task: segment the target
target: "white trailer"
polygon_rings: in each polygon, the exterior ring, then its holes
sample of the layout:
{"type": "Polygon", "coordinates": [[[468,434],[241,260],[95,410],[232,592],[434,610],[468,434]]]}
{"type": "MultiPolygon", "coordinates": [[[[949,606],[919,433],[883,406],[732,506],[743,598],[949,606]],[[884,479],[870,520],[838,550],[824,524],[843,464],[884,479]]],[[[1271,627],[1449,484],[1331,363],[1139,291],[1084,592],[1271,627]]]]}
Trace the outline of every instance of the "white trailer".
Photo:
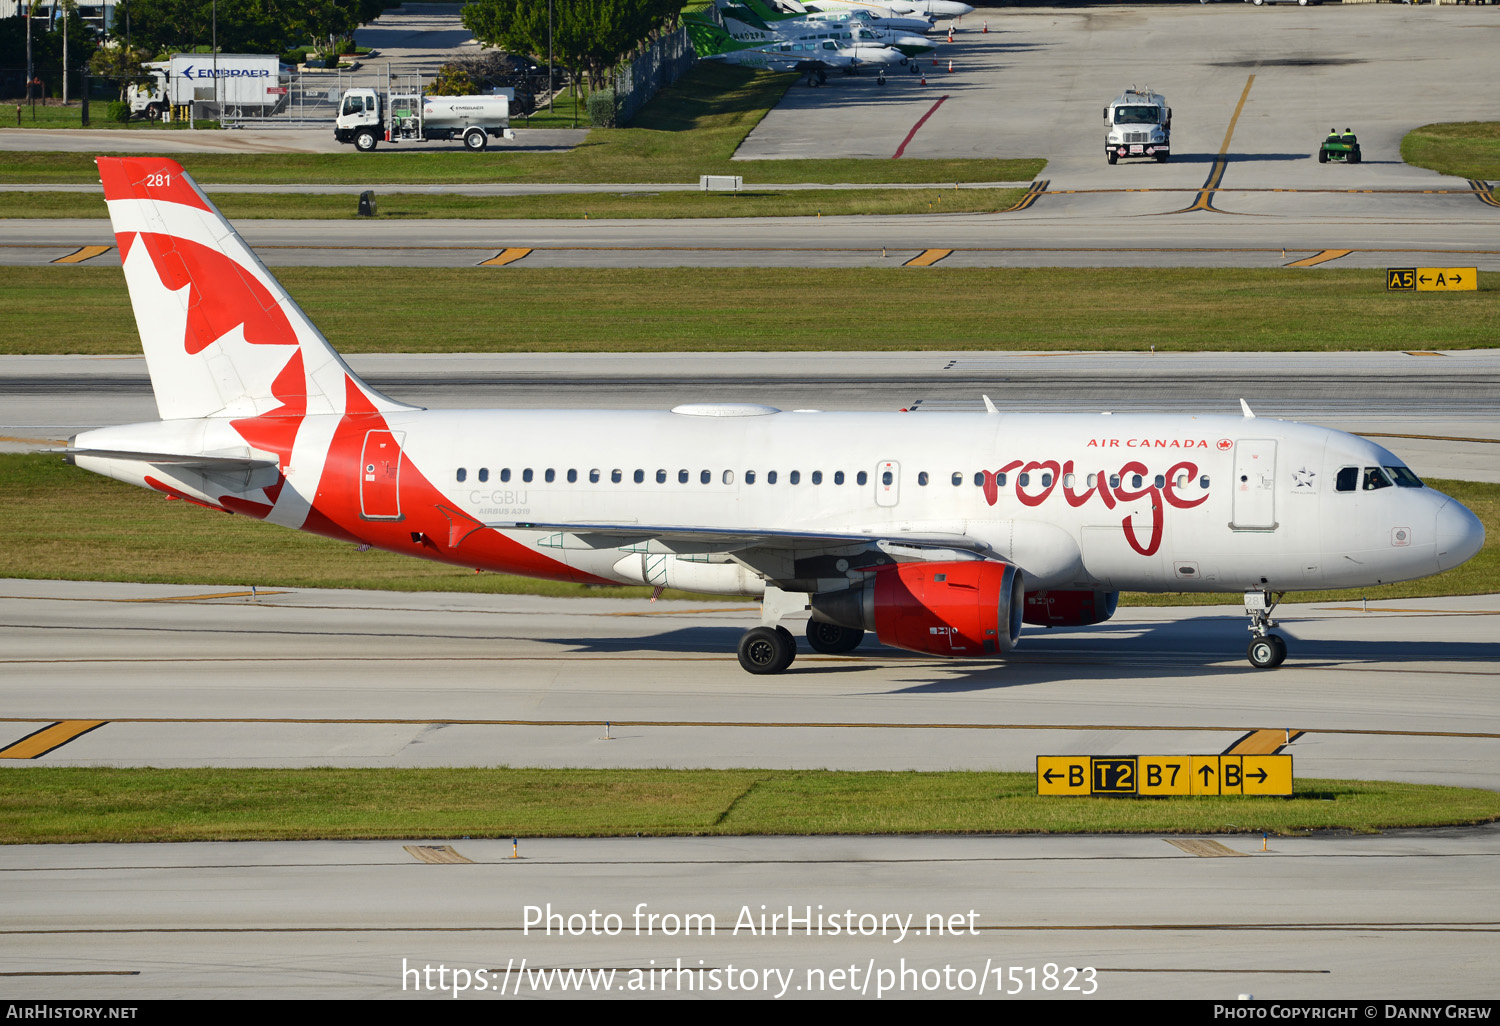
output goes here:
{"type": "Polygon", "coordinates": [[[277,55],[221,54],[175,54],[168,60],[143,65],[143,70],[153,78],[149,84],[129,86],[126,93],[133,117],[145,117],[155,120],[168,116],[171,109],[197,102],[217,103],[222,114],[265,116],[278,113],[286,107],[291,68],[281,63],[277,55]]]}
{"type": "Polygon", "coordinates": [[[358,150],[367,152],[375,149],[380,141],[389,142],[461,139],[466,149],[477,152],[486,149],[489,137],[514,139],[515,135],[509,126],[509,112],[514,90],[506,89],[490,95],[450,96],[424,96],[418,81],[408,79],[400,86],[388,87],[384,95],[372,88],[355,88],[344,92],[335,124],[335,141],[354,144],[358,150]]]}
{"type": "Polygon", "coordinates": [[[1112,165],[1122,158],[1150,158],[1160,162],[1166,162],[1170,155],[1171,110],[1163,96],[1155,93],[1148,87],[1139,91],[1132,86],[1104,108],[1103,115],[1107,131],[1105,145],[1107,162],[1112,165]]]}

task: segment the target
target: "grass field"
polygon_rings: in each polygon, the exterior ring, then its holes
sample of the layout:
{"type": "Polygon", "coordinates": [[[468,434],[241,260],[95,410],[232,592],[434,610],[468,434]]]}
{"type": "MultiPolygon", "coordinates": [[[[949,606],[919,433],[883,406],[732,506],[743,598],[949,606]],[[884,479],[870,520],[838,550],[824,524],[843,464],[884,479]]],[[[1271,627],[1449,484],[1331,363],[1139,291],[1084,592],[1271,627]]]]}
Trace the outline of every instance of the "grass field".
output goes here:
{"type": "Polygon", "coordinates": [[[47,843],[307,839],[687,835],[770,835],[948,833],[1295,833],[1327,828],[1367,833],[1395,827],[1484,823],[1500,819],[1500,792],[1382,782],[1298,780],[1293,797],[1205,797],[1136,800],[1112,798],[1038,798],[1033,774],[731,770],[333,769],[292,770],[28,768],[5,770],[0,795],[0,843],[47,843]]]}
{"type": "Polygon", "coordinates": [[[1405,162],[1445,174],[1468,178],[1493,180],[1500,179],[1500,121],[1488,122],[1440,123],[1423,126],[1407,134],[1401,142],[1401,156],[1405,162]]]}
{"type": "MultiPolygon", "coordinates": [[[[474,196],[401,193],[377,193],[377,220],[441,218],[463,219],[610,218],[682,218],[861,215],[992,212],[1010,207],[1025,195],[1024,189],[899,189],[754,190],[737,193],[716,193],[675,191],[659,193],[557,193],[511,196],[474,196]]],[[[341,195],[209,193],[215,204],[230,221],[262,219],[358,219],[358,196],[341,195]]],[[[0,218],[67,218],[108,216],[102,193],[94,194],[37,191],[0,193],[0,218]]]]}
{"type": "MultiPolygon", "coordinates": [[[[351,545],[208,510],[68,466],[57,456],[0,454],[0,551],[0,577],[273,587],[369,588],[402,591],[450,591],[567,596],[646,596],[646,588],[597,588],[470,571],[376,550],[360,553],[351,545]]],[[[1431,485],[1461,500],[1485,522],[1487,543],[1479,555],[1463,566],[1434,578],[1355,591],[1292,594],[1289,601],[1372,600],[1494,592],[1500,579],[1500,485],[1434,480],[1431,485]]],[[[1221,604],[1237,601],[1237,595],[1125,595],[1126,604],[1221,604]]]]}
{"type": "MultiPolygon", "coordinates": [[[[899,268],[801,270],[788,268],[532,269],[514,265],[502,268],[277,267],[277,277],[342,352],[555,352],[1028,350],[1175,351],[1322,351],[1486,348],[1495,344],[1498,274],[1480,272],[1478,292],[1386,294],[1382,270],[1127,268],[899,268]],[[472,315],[434,323],[429,296],[462,294],[472,315]],[[830,316],[830,302],[860,317],[830,316]]],[[[0,354],[138,354],[140,345],[119,266],[6,267],[0,297],[0,354]]],[[[497,234],[495,252],[507,243],[497,234]]]]}
{"type": "MultiPolygon", "coordinates": [[[[481,154],[383,146],[375,153],[293,154],[191,154],[178,158],[197,181],[205,183],[350,183],[374,186],[389,183],[536,182],[608,183],[657,182],[697,183],[700,174],[739,174],[758,185],[809,182],[864,184],[1029,181],[1046,165],[1042,158],[921,160],[830,159],[731,161],[736,148],[797,77],[702,63],[652,101],[628,128],[592,131],[583,145],[562,153],[516,152],[500,145],[481,154]]],[[[19,152],[0,153],[0,181],[23,183],[97,182],[92,154],[19,152]]]]}

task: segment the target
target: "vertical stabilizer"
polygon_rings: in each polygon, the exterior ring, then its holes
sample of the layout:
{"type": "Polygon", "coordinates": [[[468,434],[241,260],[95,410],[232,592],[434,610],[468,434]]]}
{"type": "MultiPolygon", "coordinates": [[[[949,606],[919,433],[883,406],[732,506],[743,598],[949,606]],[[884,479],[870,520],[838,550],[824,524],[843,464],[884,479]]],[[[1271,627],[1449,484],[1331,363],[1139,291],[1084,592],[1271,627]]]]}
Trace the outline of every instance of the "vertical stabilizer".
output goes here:
{"type": "Polygon", "coordinates": [[[371,390],[361,382],[180,165],[160,157],[100,157],[97,163],[159,412],[163,420],[211,417],[255,417],[287,411],[298,414],[343,413],[350,382],[380,411],[410,409],[371,390]]]}

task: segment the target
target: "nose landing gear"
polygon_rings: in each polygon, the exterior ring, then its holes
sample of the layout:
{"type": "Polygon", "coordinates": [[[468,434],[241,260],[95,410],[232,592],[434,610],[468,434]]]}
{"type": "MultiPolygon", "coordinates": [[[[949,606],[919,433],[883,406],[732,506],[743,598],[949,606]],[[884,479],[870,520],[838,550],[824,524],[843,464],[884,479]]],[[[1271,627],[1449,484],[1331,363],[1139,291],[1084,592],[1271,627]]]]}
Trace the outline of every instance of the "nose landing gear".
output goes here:
{"type": "Polygon", "coordinates": [[[1275,668],[1283,663],[1287,654],[1286,641],[1278,635],[1269,633],[1269,629],[1275,627],[1276,623],[1270,615],[1285,593],[1258,591],[1244,593],[1245,610],[1251,619],[1249,629],[1253,637],[1247,648],[1247,660],[1258,669],[1275,668]]]}

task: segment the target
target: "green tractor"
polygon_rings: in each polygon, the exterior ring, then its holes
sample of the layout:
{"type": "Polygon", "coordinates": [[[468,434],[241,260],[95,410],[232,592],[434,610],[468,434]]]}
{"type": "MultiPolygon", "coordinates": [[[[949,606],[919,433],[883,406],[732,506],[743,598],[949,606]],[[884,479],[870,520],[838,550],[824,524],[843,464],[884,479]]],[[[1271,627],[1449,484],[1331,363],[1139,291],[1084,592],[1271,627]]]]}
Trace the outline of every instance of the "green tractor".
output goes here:
{"type": "Polygon", "coordinates": [[[1347,127],[1341,134],[1332,128],[1320,148],[1318,156],[1319,163],[1326,163],[1331,160],[1356,164],[1361,162],[1361,150],[1356,135],[1347,127]]]}

